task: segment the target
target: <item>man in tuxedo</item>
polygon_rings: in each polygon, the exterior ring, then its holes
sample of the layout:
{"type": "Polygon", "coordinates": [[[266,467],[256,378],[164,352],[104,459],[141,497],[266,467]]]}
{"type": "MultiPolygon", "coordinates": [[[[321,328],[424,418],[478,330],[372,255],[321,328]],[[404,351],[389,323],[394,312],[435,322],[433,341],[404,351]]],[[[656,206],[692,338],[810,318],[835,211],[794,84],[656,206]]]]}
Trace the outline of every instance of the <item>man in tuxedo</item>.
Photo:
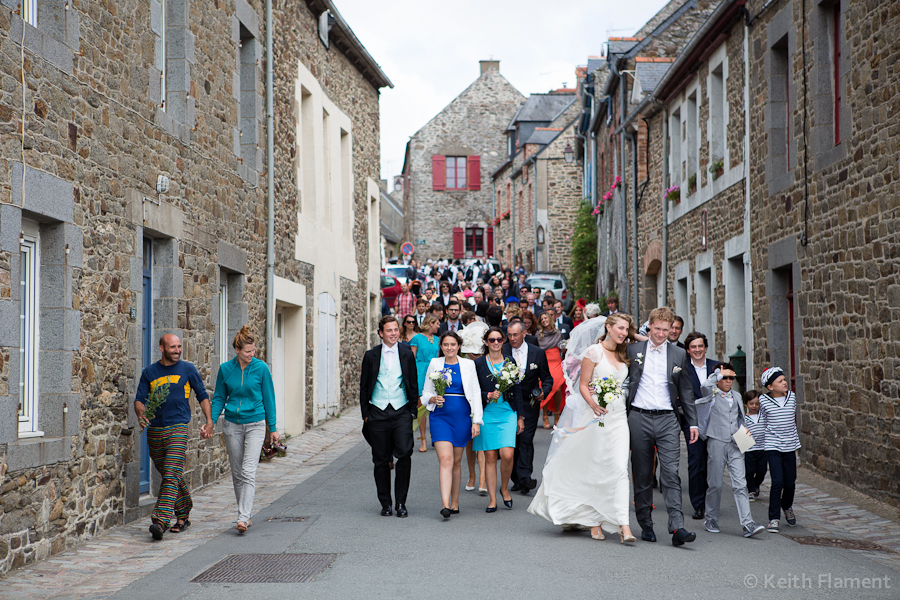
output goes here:
{"type": "Polygon", "coordinates": [[[684,321],[682,317],[676,315],[674,318],[673,324],[670,330],[668,337],[669,342],[675,344],[680,348],[685,349],[685,345],[678,340],[683,332],[684,325],[684,321]]]}
{"type": "Polygon", "coordinates": [[[383,317],[379,322],[378,333],[383,343],[366,352],[362,361],[360,381],[360,406],[364,422],[363,433],[372,450],[377,495],[382,507],[381,516],[392,515],[391,480],[391,459],[396,458],[394,490],[396,503],[395,508],[397,517],[408,517],[406,503],[411,471],[411,457],[414,445],[412,423],[417,413],[418,393],[418,382],[415,356],[408,346],[399,344],[400,327],[396,317],[383,317]]]}
{"type": "Polygon", "coordinates": [[[690,433],[689,445],[697,441],[698,432],[694,397],[689,374],[692,367],[685,351],[666,341],[674,318],[673,312],[664,306],[650,312],[650,340],[628,345],[630,384],[626,406],[630,431],[635,509],[637,519],[642,529],[642,540],[656,542],[651,512],[653,499],[652,482],[654,446],[657,450],[660,473],[660,487],[668,513],[668,529],[672,536],[672,545],[679,546],[696,539],[696,534],[685,529],[681,503],[681,485],[678,473],[680,456],[679,427],[675,412],[679,394],[690,433]]]}
{"type": "Polygon", "coordinates": [[[607,317],[614,313],[618,312],[618,305],[619,301],[617,296],[611,295],[606,298],[606,302],[608,310],[601,313],[601,316],[607,317]]]}
{"type": "Polygon", "coordinates": [[[427,310],[430,303],[424,298],[419,298],[416,303],[416,311],[414,314],[416,321],[417,327],[421,328],[422,322],[427,315],[427,310]]]}
{"type": "MultiPolygon", "coordinates": [[[[694,511],[692,518],[696,520],[704,520],[705,512],[705,500],[707,493],[707,469],[708,457],[705,439],[700,438],[694,443],[687,446],[688,458],[689,494],[694,511]]],[[[699,332],[692,332],[687,335],[685,342],[692,366],[688,371],[695,400],[703,397],[701,383],[706,381],[720,363],[714,360],[706,358],[708,344],[706,336],[699,332]]],[[[682,420],[681,425],[686,441],[690,438],[690,433],[686,423],[682,420]]]]}
{"type": "Polygon", "coordinates": [[[561,334],[563,339],[568,340],[570,333],[574,326],[574,324],[571,318],[564,314],[562,301],[556,300],[554,303],[554,311],[556,316],[555,325],[557,329],[561,334]]]}
{"type": "Polygon", "coordinates": [[[520,383],[524,408],[524,430],[517,436],[512,477],[513,484],[512,491],[520,491],[524,495],[538,486],[536,480],[532,478],[534,453],[533,440],[540,415],[543,391],[552,390],[554,383],[545,353],[539,346],[526,343],[524,340],[526,331],[523,323],[516,319],[508,325],[507,333],[509,342],[504,345],[503,353],[515,360],[524,376],[520,383]]]}
{"type": "Polygon", "coordinates": [[[439,332],[439,336],[448,331],[450,331],[457,333],[465,327],[459,319],[461,307],[459,301],[454,298],[450,300],[446,307],[447,315],[447,320],[440,325],[439,332]]]}

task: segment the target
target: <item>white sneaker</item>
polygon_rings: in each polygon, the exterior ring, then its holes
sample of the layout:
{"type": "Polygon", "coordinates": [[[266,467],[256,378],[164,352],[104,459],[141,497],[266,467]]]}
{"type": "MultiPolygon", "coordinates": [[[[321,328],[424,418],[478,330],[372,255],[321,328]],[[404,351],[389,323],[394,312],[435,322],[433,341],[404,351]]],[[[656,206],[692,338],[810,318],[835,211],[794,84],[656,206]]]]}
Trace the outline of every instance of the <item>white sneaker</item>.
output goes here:
{"type": "Polygon", "coordinates": [[[751,521],[749,524],[743,527],[743,534],[745,538],[750,538],[755,536],[759,534],[765,530],[765,529],[762,525],[758,525],[754,522],[751,521]]]}
{"type": "Polygon", "coordinates": [[[767,527],[767,531],[771,533],[779,533],[779,520],[777,519],[771,519],[767,527]]]}

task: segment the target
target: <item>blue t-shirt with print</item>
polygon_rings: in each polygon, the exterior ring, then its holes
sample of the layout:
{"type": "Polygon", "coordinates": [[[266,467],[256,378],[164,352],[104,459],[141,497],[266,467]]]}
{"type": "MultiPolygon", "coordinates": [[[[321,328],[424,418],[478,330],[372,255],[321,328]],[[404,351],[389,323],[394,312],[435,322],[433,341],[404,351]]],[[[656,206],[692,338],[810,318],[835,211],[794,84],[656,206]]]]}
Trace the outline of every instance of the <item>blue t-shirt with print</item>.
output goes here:
{"type": "Polygon", "coordinates": [[[166,427],[177,424],[185,424],[191,421],[191,410],[189,401],[191,389],[195,392],[198,402],[209,398],[198,370],[193,364],[179,359],[174,365],[164,366],[159,361],[143,369],[136,393],[136,401],[143,403],[146,408],[150,391],[158,386],[166,383],[170,383],[167,400],[158,409],[154,418],[149,424],[154,427],[166,427]]]}

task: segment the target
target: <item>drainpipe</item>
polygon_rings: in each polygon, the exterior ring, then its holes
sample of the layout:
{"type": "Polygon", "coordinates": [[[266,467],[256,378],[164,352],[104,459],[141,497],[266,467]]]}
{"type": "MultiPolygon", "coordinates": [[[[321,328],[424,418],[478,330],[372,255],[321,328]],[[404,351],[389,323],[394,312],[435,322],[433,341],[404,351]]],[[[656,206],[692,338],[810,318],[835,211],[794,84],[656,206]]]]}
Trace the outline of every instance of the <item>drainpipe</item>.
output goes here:
{"type": "MultiPolygon", "coordinates": [[[[625,285],[621,289],[624,297],[622,304],[626,304],[628,288],[627,287],[627,251],[628,247],[627,234],[628,227],[627,222],[626,200],[627,188],[625,168],[626,142],[625,142],[626,132],[620,133],[620,157],[621,155],[620,167],[622,188],[620,193],[620,197],[622,202],[622,249],[620,263],[620,272],[625,279],[625,285]]],[[[619,74],[617,67],[616,72],[619,77],[620,97],[620,123],[623,122],[627,112],[627,78],[623,75],[619,74]]]]}
{"type": "MultiPolygon", "coordinates": [[[[743,173],[745,184],[745,200],[743,226],[743,230],[748,239],[748,249],[749,251],[750,228],[750,197],[751,191],[749,175],[750,171],[749,141],[751,133],[751,122],[749,110],[744,110],[745,134],[743,142],[743,173]]],[[[750,97],[749,82],[749,43],[748,34],[750,26],[746,18],[743,23],[744,34],[743,43],[744,78],[743,100],[745,108],[749,106],[750,97]]],[[[754,332],[752,326],[748,324],[745,334],[746,346],[746,353],[747,381],[753,381],[755,376],[754,371],[754,332]]],[[[753,303],[752,272],[750,260],[751,253],[748,251],[747,269],[749,273],[749,280],[745,290],[749,297],[751,307],[753,303]]],[[[745,16],[749,16],[745,7],[745,16]]]]}
{"type": "MultiPolygon", "coordinates": [[[[538,169],[537,157],[535,156],[532,163],[533,171],[533,209],[534,213],[533,217],[534,225],[533,229],[534,243],[533,257],[534,261],[534,271],[540,271],[541,269],[538,264],[538,256],[537,252],[538,248],[537,238],[538,222],[538,214],[537,197],[538,181],[537,177],[538,169]]],[[[545,242],[546,240],[547,231],[545,231],[545,242]]],[[[547,244],[544,245],[549,247],[547,244]]]]}
{"type": "Polygon", "coordinates": [[[633,316],[636,321],[640,320],[639,309],[639,285],[638,276],[639,272],[638,249],[637,220],[638,164],[638,144],[636,132],[629,135],[632,146],[632,212],[633,258],[632,262],[633,268],[633,316]]]}
{"type": "Polygon", "coordinates": [[[517,198],[516,193],[516,182],[513,178],[512,185],[511,212],[510,216],[512,248],[511,249],[511,255],[508,259],[513,271],[516,267],[515,263],[516,249],[516,235],[515,222],[517,198]]]}
{"type": "Polygon", "coordinates": [[[663,154],[662,177],[663,184],[662,213],[662,251],[661,264],[663,288],[663,306],[668,306],[667,287],[668,282],[667,261],[668,221],[668,201],[665,197],[665,190],[670,182],[669,171],[669,148],[668,141],[669,137],[668,126],[668,112],[667,107],[663,107],[663,129],[662,136],[663,154]]]}
{"type": "Polygon", "coordinates": [[[274,202],[274,138],[273,81],[273,37],[272,0],[265,0],[266,58],[265,83],[266,89],[266,128],[267,160],[266,165],[267,227],[266,276],[266,353],[268,366],[272,370],[274,342],[274,202]]]}

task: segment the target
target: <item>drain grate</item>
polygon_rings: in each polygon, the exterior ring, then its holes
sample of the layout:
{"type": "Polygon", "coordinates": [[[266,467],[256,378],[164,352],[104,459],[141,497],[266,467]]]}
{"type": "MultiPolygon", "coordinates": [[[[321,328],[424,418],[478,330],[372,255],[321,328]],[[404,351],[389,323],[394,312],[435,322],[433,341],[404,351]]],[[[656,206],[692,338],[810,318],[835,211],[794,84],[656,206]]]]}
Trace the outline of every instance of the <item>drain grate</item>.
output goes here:
{"type": "Polygon", "coordinates": [[[335,560],[338,554],[248,554],[244,555],[229,555],[190,581],[197,583],[299,583],[310,582],[335,560]]]}
{"type": "Polygon", "coordinates": [[[798,543],[805,545],[832,547],[853,550],[876,551],[896,553],[891,549],[869,541],[849,539],[821,537],[822,536],[794,536],[782,534],[782,537],[786,537],[798,543]]]}
{"type": "Polygon", "coordinates": [[[310,518],[308,517],[271,517],[267,519],[266,518],[266,522],[304,522],[310,518]]]}

